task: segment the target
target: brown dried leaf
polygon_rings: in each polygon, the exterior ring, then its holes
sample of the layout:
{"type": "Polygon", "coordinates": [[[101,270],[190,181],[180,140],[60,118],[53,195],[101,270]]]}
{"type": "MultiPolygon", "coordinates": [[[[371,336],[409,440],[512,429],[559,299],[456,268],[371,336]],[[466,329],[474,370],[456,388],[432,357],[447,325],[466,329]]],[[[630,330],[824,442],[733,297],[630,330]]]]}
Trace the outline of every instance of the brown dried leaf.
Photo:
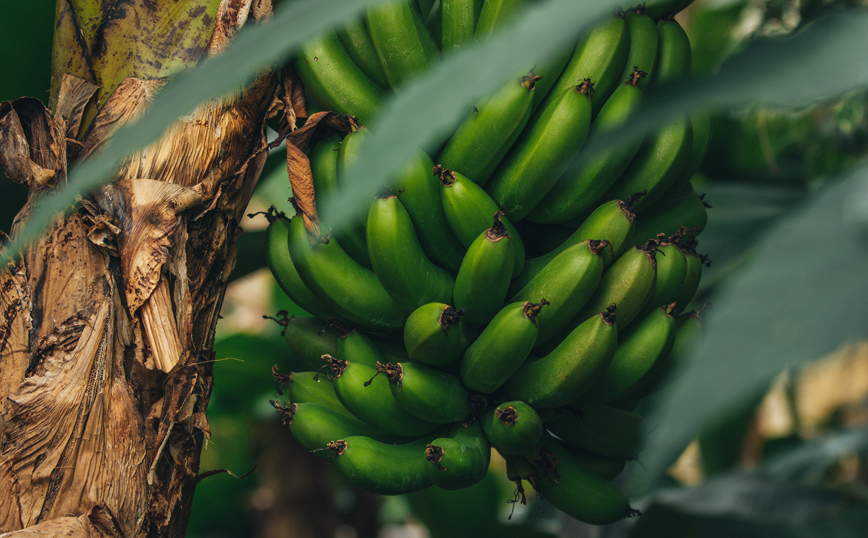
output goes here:
{"type": "Polygon", "coordinates": [[[66,154],[62,122],[55,119],[39,100],[32,98],[20,98],[13,101],[0,103],[0,164],[9,178],[20,183],[26,183],[36,190],[53,187],[65,168],[66,154]]]}
{"type": "Polygon", "coordinates": [[[82,157],[85,158],[97,151],[114,130],[140,117],[152,100],[154,96],[166,83],[166,79],[144,80],[133,78],[125,78],[109,97],[90,127],[83,141],[82,157]]]}
{"type": "Polygon", "coordinates": [[[222,0],[218,8],[217,15],[217,21],[207,47],[207,53],[210,55],[216,55],[223,51],[230,43],[239,29],[243,26],[247,19],[251,5],[251,0],[222,0]]]}
{"type": "Polygon", "coordinates": [[[69,74],[64,74],[61,83],[57,99],[57,104],[55,108],[55,114],[63,119],[66,123],[65,137],[69,139],[77,140],[85,107],[98,89],[98,86],[88,81],[69,74]]]}

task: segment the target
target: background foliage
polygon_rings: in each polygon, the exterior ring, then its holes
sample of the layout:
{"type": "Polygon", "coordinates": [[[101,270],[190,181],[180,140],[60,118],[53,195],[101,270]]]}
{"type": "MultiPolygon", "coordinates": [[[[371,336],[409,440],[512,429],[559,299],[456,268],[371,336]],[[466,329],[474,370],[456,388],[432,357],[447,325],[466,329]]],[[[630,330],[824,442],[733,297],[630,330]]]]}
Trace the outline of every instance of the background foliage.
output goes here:
{"type": "MultiPolygon", "coordinates": [[[[564,536],[742,536],[863,536],[868,517],[864,461],[868,446],[864,393],[810,424],[802,415],[799,388],[805,367],[834,352],[845,353],[866,337],[868,309],[868,169],[863,165],[868,135],[868,79],[863,67],[868,45],[868,13],[860,0],[699,0],[681,16],[694,48],[694,85],[661,89],[640,128],[692,107],[713,105],[716,109],[711,150],[695,183],[712,204],[709,226],[700,238],[700,249],[714,261],[703,280],[702,299],[715,303],[707,318],[707,334],[678,382],[642,407],[654,427],[648,448],[623,478],[644,517],[602,530],[578,529],[535,501],[507,521],[512,488],[495,473],[473,489],[447,496],[427,494],[381,499],[352,490],[297,448],[267,402],[275,395],[269,372],[285,352],[278,325],[259,319],[282,308],[301,315],[262,271],[260,219],[251,218],[239,243],[239,263],[218,330],[216,384],[209,412],[213,436],[201,460],[203,469],[228,469],[238,476],[257,466],[246,479],[223,475],[206,479],[198,486],[189,536],[276,535],[312,514],[342,520],[345,536],[417,531],[427,525],[435,535],[564,536]],[[757,409],[772,384],[781,387],[791,428],[774,437],[757,427],[757,409]],[[691,475],[666,473],[672,464],[698,452],[691,475]]],[[[419,80],[386,106],[368,148],[387,166],[398,167],[402,147],[429,143],[458,120],[461,105],[497,86],[514,55],[529,54],[521,35],[540,35],[536,47],[555,47],[561,35],[545,21],[557,20],[562,28],[584,26],[614,2],[550,0],[519,22],[511,35],[456,56],[419,80]],[[437,82],[463,75],[465,83],[445,91],[437,82]]],[[[176,117],[200,101],[237,86],[260,68],[285,58],[298,43],[371,1],[286,1],[270,24],[243,33],[229,53],[172,82],[140,125],[124,130],[98,161],[74,172],[70,181],[83,190],[126,151],[154,138],[176,117]]],[[[4,3],[0,20],[0,100],[29,95],[46,100],[54,3],[4,3]]],[[[284,159],[279,148],[269,161],[251,210],[274,204],[288,212],[284,159]]],[[[4,180],[0,185],[0,225],[5,231],[23,200],[24,190],[4,180]]],[[[45,212],[73,199],[72,189],[45,212]]],[[[38,218],[27,232],[38,233],[38,218]]]]}

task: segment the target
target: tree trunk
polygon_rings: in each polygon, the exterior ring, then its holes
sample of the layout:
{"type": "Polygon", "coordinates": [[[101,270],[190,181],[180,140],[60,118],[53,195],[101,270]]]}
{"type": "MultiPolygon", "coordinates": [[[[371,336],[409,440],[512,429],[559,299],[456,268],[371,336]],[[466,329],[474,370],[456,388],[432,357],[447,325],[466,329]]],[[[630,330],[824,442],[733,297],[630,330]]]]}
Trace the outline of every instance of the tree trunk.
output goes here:
{"type": "MultiPolygon", "coordinates": [[[[235,240],[242,216],[267,155],[264,121],[273,108],[276,78],[268,72],[238,95],[202,106],[173,126],[163,138],[130,158],[108,182],[63,215],[0,274],[0,531],[13,536],[184,536],[198,474],[200,448],[210,433],[205,411],[211,391],[214,332],[228,278],[235,262],[235,240]]],[[[142,21],[153,1],[104,1],[100,29],[82,27],[67,0],[59,0],[51,111],[36,99],[24,98],[0,104],[0,162],[9,178],[29,185],[29,201],[17,216],[12,233],[25,226],[41,196],[65,185],[68,164],[97,152],[113,128],[140,115],[167,75],[129,66],[111,71],[97,69],[119,50],[108,45],[113,28],[135,19],[136,25],[121,29],[143,44],[172,30],[142,21]],[[63,25],[74,24],[77,32],[63,37],[63,25]]],[[[198,51],[185,48],[193,61],[222,49],[250,12],[252,19],[268,15],[271,3],[223,0],[198,51]]],[[[141,60],[139,49],[129,57],[141,60]]]]}

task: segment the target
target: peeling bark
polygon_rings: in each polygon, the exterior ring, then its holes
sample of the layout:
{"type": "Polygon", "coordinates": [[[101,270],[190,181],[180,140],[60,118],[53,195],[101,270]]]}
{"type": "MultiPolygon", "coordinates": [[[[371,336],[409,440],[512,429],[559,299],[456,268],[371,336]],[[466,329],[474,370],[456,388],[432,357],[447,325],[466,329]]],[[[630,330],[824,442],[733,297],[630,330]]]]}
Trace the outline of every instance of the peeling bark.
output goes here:
{"type": "MultiPolygon", "coordinates": [[[[205,411],[211,393],[214,332],[226,285],[235,261],[235,242],[241,218],[267,156],[264,123],[273,106],[276,77],[268,72],[240,93],[203,106],[179,121],[161,139],[131,157],[105,185],[62,216],[14,262],[0,270],[0,492],[0,532],[5,536],[184,536],[199,468],[199,451],[210,432],[205,411]]],[[[91,120],[82,122],[98,88],[92,82],[67,74],[57,86],[53,112],[33,98],[0,103],[0,162],[9,178],[29,185],[29,200],[16,219],[12,233],[22,229],[42,193],[64,186],[69,162],[98,152],[113,129],[140,116],[164,80],[128,78],[122,81],[91,120]]],[[[219,51],[249,15],[267,16],[269,2],[225,1],[209,50],[219,51]]]]}

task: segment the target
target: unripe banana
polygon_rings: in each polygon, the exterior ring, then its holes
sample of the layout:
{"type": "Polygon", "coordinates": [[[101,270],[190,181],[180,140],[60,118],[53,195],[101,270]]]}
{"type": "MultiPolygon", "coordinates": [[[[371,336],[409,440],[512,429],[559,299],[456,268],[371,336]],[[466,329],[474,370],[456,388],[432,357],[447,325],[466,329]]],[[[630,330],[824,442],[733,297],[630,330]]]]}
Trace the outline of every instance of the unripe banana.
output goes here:
{"type": "MultiPolygon", "coordinates": [[[[343,333],[337,340],[335,353],[330,354],[339,359],[361,364],[371,368],[375,370],[377,364],[386,362],[380,347],[374,341],[372,337],[361,331],[353,329],[343,333]]],[[[322,360],[326,360],[326,366],[330,366],[334,363],[322,358],[320,367],[323,368],[322,360]]]]}
{"type": "Polygon", "coordinates": [[[374,273],[352,260],[334,240],[324,243],[317,241],[313,244],[301,218],[295,216],[290,224],[289,249],[296,269],[305,284],[331,314],[356,326],[374,330],[388,330],[402,327],[408,313],[399,306],[384,289],[374,273]]]}
{"type": "Polygon", "coordinates": [[[702,320],[699,312],[694,310],[680,316],[676,321],[676,329],[675,336],[671,351],[663,360],[657,361],[653,370],[638,385],[633,393],[635,397],[641,398],[657,392],[676,380],[683,362],[695,344],[702,334],[702,320]]]}
{"type": "Polygon", "coordinates": [[[695,249],[696,245],[695,238],[683,244],[679,243],[685,256],[687,263],[687,268],[685,274],[685,279],[678,295],[676,301],[679,306],[678,312],[685,311],[694,297],[698,289],[702,274],[703,266],[711,266],[708,257],[697,253],[695,249]]]}
{"type": "MultiPolygon", "coordinates": [[[[441,199],[444,212],[451,229],[465,247],[469,247],[491,224],[493,217],[500,209],[485,191],[462,174],[436,165],[433,170],[434,174],[439,176],[441,185],[441,199]]],[[[508,219],[504,218],[503,223],[509,233],[514,259],[513,275],[519,274],[524,266],[525,256],[524,247],[513,225],[508,219]]]]}
{"type": "MultiPolygon", "coordinates": [[[[600,204],[598,202],[607,189],[614,183],[626,168],[642,144],[642,139],[629,141],[595,155],[587,157],[564,173],[535,208],[526,216],[529,220],[540,223],[559,223],[578,217],[591,208],[600,204]]],[[[600,112],[594,122],[592,132],[606,132],[623,125],[641,104],[644,94],[636,85],[645,73],[637,70],[628,82],[619,85],[600,112]]]]}
{"type": "Polygon", "coordinates": [[[328,318],[328,311],[321,306],[319,301],[303,282],[294,265],[288,248],[289,220],[282,215],[268,214],[270,223],[266,231],[265,242],[265,255],[267,264],[279,286],[294,303],[309,313],[322,319],[328,318]]]}
{"type": "Polygon", "coordinates": [[[565,450],[575,459],[575,462],[589,472],[605,479],[611,481],[618,477],[621,473],[626,465],[628,458],[617,458],[599,455],[566,445],[562,445],[565,450]]]}
{"type": "Polygon", "coordinates": [[[603,204],[593,211],[577,230],[572,234],[558,247],[546,254],[526,261],[523,271],[511,283],[510,292],[513,293],[525,286],[545,267],[557,256],[569,248],[584,241],[591,240],[606,240],[609,244],[609,248],[602,254],[605,268],[612,265],[631,244],[635,218],[632,208],[632,200],[625,201],[611,201],[603,204]]]}
{"type": "Polygon", "coordinates": [[[317,404],[348,416],[355,418],[343,405],[336,396],[331,379],[312,371],[302,372],[291,372],[287,375],[279,374],[274,367],[273,374],[277,382],[285,386],[288,401],[298,404],[309,403],[317,404]]]}
{"type": "Polygon", "coordinates": [[[439,51],[432,37],[424,24],[422,16],[414,2],[406,0],[398,0],[372,6],[368,8],[366,18],[367,27],[385,75],[392,87],[401,86],[416,75],[427,70],[439,60],[439,51]]]}
{"type": "Polygon", "coordinates": [[[540,440],[543,434],[543,425],[539,414],[528,404],[519,400],[511,400],[498,405],[495,410],[482,419],[482,427],[492,447],[502,454],[513,455],[521,455],[532,449],[540,440]]]}
{"type": "Polygon", "coordinates": [[[353,115],[365,123],[374,118],[385,96],[385,91],[360,70],[343,47],[335,32],[327,32],[314,40],[303,45],[295,62],[296,70],[307,91],[326,109],[353,115]]]}
{"type": "Polygon", "coordinates": [[[566,170],[575,155],[584,143],[591,125],[591,106],[589,94],[593,86],[588,78],[580,84],[570,88],[549,102],[527,134],[507,156],[486,185],[486,191],[511,220],[517,221],[523,218],[540,202],[566,170]]]}
{"type": "Polygon", "coordinates": [[[645,419],[637,414],[606,405],[587,404],[579,406],[570,406],[563,408],[551,419],[545,422],[545,427],[567,443],[592,453],[610,457],[625,458],[632,458],[643,449],[646,443],[647,429],[645,419]]]}
{"type": "Polygon", "coordinates": [[[493,226],[480,234],[468,249],[455,280],[454,295],[454,303],[456,307],[463,310],[465,322],[475,325],[485,325],[503,307],[514,265],[513,247],[511,237],[501,219],[502,212],[498,211],[494,216],[493,226]]]}
{"type": "Polygon", "coordinates": [[[484,185],[522,131],[529,118],[532,105],[534,85],[538,77],[531,73],[518,79],[512,79],[500,90],[477,107],[462,123],[446,143],[435,161],[444,167],[460,173],[479,185],[484,185]]]}
{"type": "Polygon", "coordinates": [[[404,331],[404,342],[408,356],[412,361],[439,367],[445,367],[455,363],[460,358],[470,342],[464,331],[464,326],[460,319],[463,313],[446,304],[440,303],[431,303],[420,307],[410,314],[405,324],[404,331]]]}
{"type": "MultiPolygon", "coordinates": [[[[332,230],[334,236],[347,254],[355,261],[368,269],[372,269],[366,239],[365,223],[367,212],[360,212],[360,214],[349,219],[340,229],[332,230]]],[[[347,170],[357,158],[364,141],[371,132],[363,126],[354,126],[353,131],[344,137],[337,155],[337,179],[343,188],[348,187],[342,183],[347,176],[347,170]]]]}
{"type": "Polygon", "coordinates": [[[419,151],[416,158],[403,171],[395,182],[393,190],[409,214],[423,250],[430,260],[453,271],[457,271],[466,249],[452,231],[446,219],[441,201],[441,188],[439,180],[432,177],[433,163],[425,152],[419,151]]]}
{"type": "Polygon", "coordinates": [[[469,402],[470,394],[457,377],[437,369],[407,361],[402,363],[377,364],[377,374],[383,373],[388,381],[393,395],[400,408],[423,420],[440,424],[448,424],[463,420],[471,414],[471,407],[469,402]]]}
{"type": "Polygon", "coordinates": [[[674,20],[661,19],[657,21],[658,42],[657,67],[651,77],[651,84],[656,85],[681,81],[688,79],[690,75],[692,60],[692,52],[688,36],[679,23],[674,20]]]}
{"type": "Polygon", "coordinates": [[[608,366],[592,388],[581,395],[575,400],[583,402],[604,403],[625,398],[632,398],[636,387],[655,367],[655,363],[665,360],[671,350],[675,335],[674,303],[657,308],[640,320],[628,331],[622,335],[612,359],[608,366]]]}
{"type": "Polygon", "coordinates": [[[323,211],[326,201],[336,196],[339,192],[337,173],[337,164],[341,141],[340,137],[335,136],[318,141],[310,151],[309,160],[314,191],[318,214],[320,220],[328,221],[329,215],[323,211]]]}
{"type": "Polygon", "coordinates": [[[511,298],[509,302],[528,301],[544,296],[550,304],[537,315],[539,330],[535,345],[539,345],[547,341],[567,324],[579,311],[594,293],[602,277],[604,265],[602,256],[607,250],[608,242],[589,240],[564,250],[543,268],[533,279],[511,298]]]}
{"type": "Polygon", "coordinates": [[[611,361],[617,345],[617,331],[615,308],[614,306],[578,325],[551,353],[540,359],[526,363],[518,369],[505,385],[509,397],[527,402],[536,409],[550,409],[559,407],[575,400],[584,392],[590,389],[611,361]]]}
{"type": "Polygon", "coordinates": [[[570,87],[574,87],[586,78],[590,78],[594,85],[594,92],[591,96],[592,106],[594,115],[598,112],[617,86],[625,64],[630,45],[629,40],[630,36],[623,18],[615,16],[594,28],[586,35],[580,39],[569,62],[542,106],[546,107],[549,101],[570,87]]]}
{"type": "Polygon", "coordinates": [[[338,31],[338,36],[342,45],[360,70],[379,86],[385,89],[390,88],[389,83],[381,66],[375,49],[364,20],[360,18],[349,21],[338,31]]]}
{"type": "Polygon", "coordinates": [[[498,313],[466,351],[460,363],[460,373],[462,381],[469,389],[486,394],[494,393],[521,366],[533,347],[538,330],[535,318],[547,302],[544,300],[540,303],[520,302],[508,304],[498,313]]]}
{"type": "MultiPolygon", "coordinates": [[[[638,69],[649,74],[653,73],[656,67],[658,43],[658,34],[656,25],[653,18],[644,13],[644,8],[641,6],[628,11],[624,17],[629,35],[630,45],[625,64],[621,76],[621,80],[628,80],[633,72],[638,69]]],[[[643,90],[647,90],[650,77],[644,77],[638,81],[638,87],[643,90]]]]}
{"type": "Polygon", "coordinates": [[[479,423],[474,423],[466,426],[460,423],[455,424],[447,437],[439,437],[426,446],[426,459],[429,463],[427,470],[428,476],[434,484],[443,489],[450,490],[462,489],[473,485],[481,481],[485,476],[489,467],[491,450],[489,443],[485,436],[479,423]]]}
{"type": "Polygon", "coordinates": [[[341,333],[341,328],[317,318],[309,317],[291,316],[279,322],[284,328],[282,333],[290,351],[286,366],[293,371],[316,371],[323,365],[322,354],[336,354],[338,339],[341,333]]]}
{"type": "Polygon", "coordinates": [[[476,39],[480,41],[488,38],[493,34],[495,30],[501,27],[508,21],[514,17],[529,0],[485,0],[481,8],[475,35],[476,39]]]}
{"type": "Polygon", "coordinates": [[[656,256],[657,268],[655,282],[640,317],[645,316],[662,305],[668,305],[677,301],[687,276],[687,261],[684,253],[671,239],[663,240],[661,235],[656,256]]]}
{"type": "Polygon", "coordinates": [[[631,517],[639,513],[629,507],[629,501],[619,488],[606,479],[587,471],[552,436],[545,436],[538,449],[524,456],[534,464],[536,470],[532,477],[532,484],[540,496],[568,515],[586,523],[596,525],[610,524],[626,517],[631,517]]]}
{"type": "Polygon", "coordinates": [[[334,380],[334,388],[339,399],[349,411],[359,419],[386,433],[408,437],[414,437],[434,431],[439,425],[418,418],[400,408],[392,395],[388,380],[384,377],[377,376],[377,370],[359,362],[352,362],[352,356],[343,360],[333,359],[331,373],[334,380]]]}
{"type": "Polygon", "coordinates": [[[690,119],[693,133],[693,138],[689,155],[680,174],[659,200],[664,201],[669,199],[676,193],[680,192],[695,174],[699,169],[704,159],[710,144],[712,131],[712,120],[710,112],[706,110],[702,110],[692,115],[690,119]]]}
{"type": "Polygon", "coordinates": [[[635,230],[633,237],[635,244],[643,243],[650,239],[656,238],[658,234],[664,233],[667,237],[675,233],[683,226],[696,230],[696,234],[700,233],[705,227],[708,221],[707,208],[711,207],[704,199],[704,195],[698,195],[694,190],[691,184],[687,183],[679,194],[667,201],[659,203],[646,214],[637,219],[635,230]]]}
{"type": "Polygon", "coordinates": [[[384,495],[407,494],[433,485],[427,474],[428,464],[425,459],[425,448],[433,436],[427,435],[409,443],[397,445],[382,443],[366,436],[349,436],[336,442],[331,451],[338,471],[353,485],[369,492],[384,495]]]}
{"type": "Polygon", "coordinates": [[[442,42],[441,46],[444,56],[459,50],[473,41],[480,13],[483,7],[483,0],[441,0],[442,36],[442,42]]]}
{"type": "Polygon", "coordinates": [[[393,195],[376,198],[369,211],[366,226],[366,241],[371,262],[374,271],[384,288],[401,307],[409,311],[413,311],[420,306],[432,302],[447,302],[451,300],[455,280],[448,271],[434,264],[426,257],[418,240],[410,217],[398,198],[393,195]]]}

